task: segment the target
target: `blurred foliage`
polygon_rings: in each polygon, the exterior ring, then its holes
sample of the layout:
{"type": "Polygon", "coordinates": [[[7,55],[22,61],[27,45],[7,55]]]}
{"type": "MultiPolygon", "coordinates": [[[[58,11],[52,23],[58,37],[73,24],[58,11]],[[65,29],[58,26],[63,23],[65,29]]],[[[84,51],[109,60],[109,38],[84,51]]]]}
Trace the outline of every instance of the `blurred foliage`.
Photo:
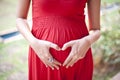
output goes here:
{"type": "Polygon", "coordinates": [[[116,2],[120,2],[120,0],[101,0],[102,4],[105,3],[111,3],[116,2]]]}
{"type": "MultiPolygon", "coordinates": [[[[3,31],[11,29],[14,29],[12,28],[16,29],[16,23],[15,25],[16,21],[16,14],[17,10],[18,0],[0,0],[0,32],[3,31]]],[[[31,19],[31,14],[32,16],[31,10],[30,8],[30,11],[28,19],[31,19]]]]}
{"type": "Polygon", "coordinates": [[[109,64],[115,64],[120,62],[120,23],[119,25],[120,17],[120,10],[117,10],[113,12],[109,12],[105,14],[100,18],[102,18],[101,23],[102,21],[101,35],[102,33],[100,40],[94,45],[94,49],[96,50],[100,49],[98,50],[102,50],[103,57],[103,61],[106,63],[107,62],[109,64]],[[99,49],[96,49],[97,48],[99,49]]]}
{"type": "MultiPolygon", "coordinates": [[[[97,73],[95,75],[96,78],[94,79],[97,80],[95,79],[102,80],[108,80],[113,76],[120,71],[120,66],[119,68],[120,64],[120,21],[119,23],[120,19],[120,8],[117,8],[119,9],[107,10],[103,11],[103,15],[101,17],[101,36],[99,40],[93,45],[93,51],[96,71],[97,73]]],[[[120,7],[120,5],[118,6],[120,7]]]]}
{"type": "Polygon", "coordinates": [[[15,17],[16,11],[16,7],[14,6],[18,5],[15,3],[18,1],[14,0],[0,0],[0,32],[4,30],[6,30],[15,28],[15,21],[16,15],[15,17]]]}
{"type": "Polygon", "coordinates": [[[20,80],[18,79],[23,80],[25,80],[25,79],[27,80],[26,78],[24,79],[23,78],[25,77],[27,77],[28,67],[27,68],[28,63],[27,60],[27,56],[28,50],[27,52],[28,48],[28,44],[25,40],[21,39],[21,40],[14,41],[12,42],[4,43],[0,43],[0,80],[20,80]]]}

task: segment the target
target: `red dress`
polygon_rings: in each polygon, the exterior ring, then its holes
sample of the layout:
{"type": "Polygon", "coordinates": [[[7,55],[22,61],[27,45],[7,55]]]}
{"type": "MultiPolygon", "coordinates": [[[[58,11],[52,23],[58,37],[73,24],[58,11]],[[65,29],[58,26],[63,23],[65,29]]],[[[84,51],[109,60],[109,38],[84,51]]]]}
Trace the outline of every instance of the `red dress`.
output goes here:
{"type": "MultiPolygon", "coordinates": [[[[83,37],[88,35],[88,31],[86,26],[85,19],[84,10],[87,0],[32,0],[32,18],[33,22],[32,29],[32,34],[37,38],[41,40],[45,40],[50,41],[60,46],[61,47],[67,42],[72,40],[79,39],[83,37]]],[[[29,80],[92,80],[93,66],[92,56],[91,49],[88,50],[85,57],[77,62],[73,67],[69,67],[67,70],[65,67],[61,66],[59,70],[55,69],[55,70],[50,69],[52,68],[46,68],[45,66],[33,50],[34,49],[30,48],[29,53],[29,80]]],[[[72,48],[69,48],[64,51],[57,51],[51,48],[50,47],[50,52],[54,58],[62,63],[64,62],[64,61],[67,57],[68,56],[71,49],[72,48]]]]}

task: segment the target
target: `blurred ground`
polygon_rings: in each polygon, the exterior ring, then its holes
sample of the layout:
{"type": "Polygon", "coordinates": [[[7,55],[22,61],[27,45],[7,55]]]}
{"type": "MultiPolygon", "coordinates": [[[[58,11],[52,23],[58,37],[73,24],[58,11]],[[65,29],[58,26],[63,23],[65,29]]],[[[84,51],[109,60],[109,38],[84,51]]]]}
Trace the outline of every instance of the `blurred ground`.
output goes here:
{"type": "Polygon", "coordinates": [[[0,46],[0,80],[27,80],[27,52],[28,48],[27,43],[23,40],[19,40],[17,41],[16,41],[4,44],[1,43],[0,46]]]}

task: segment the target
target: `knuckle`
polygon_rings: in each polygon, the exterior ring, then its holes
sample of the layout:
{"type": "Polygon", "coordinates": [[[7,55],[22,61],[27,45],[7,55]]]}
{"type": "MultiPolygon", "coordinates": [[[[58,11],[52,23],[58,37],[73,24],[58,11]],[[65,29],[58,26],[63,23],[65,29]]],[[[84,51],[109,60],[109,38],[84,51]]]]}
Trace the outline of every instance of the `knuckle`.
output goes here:
{"type": "Polygon", "coordinates": [[[54,67],[57,67],[57,65],[53,64],[54,67]]]}
{"type": "Polygon", "coordinates": [[[76,54],[73,58],[74,60],[78,59],[78,56],[76,54]]]}
{"type": "Polygon", "coordinates": [[[54,64],[58,64],[59,63],[55,60],[54,59],[54,64]]]}
{"type": "Polygon", "coordinates": [[[81,56],[82,60],[84,57],[85,56],[81,56]]]}
{"type": "Polygon", "coordinates": [[[85,57],[81,56],[80,55],[79,59],[83,59],[85,57]]]}
{"type": "Polygon", "coordinates": [[[84,55],[79,56],[82,58],[83,58],[86,56],[84,55]]]}

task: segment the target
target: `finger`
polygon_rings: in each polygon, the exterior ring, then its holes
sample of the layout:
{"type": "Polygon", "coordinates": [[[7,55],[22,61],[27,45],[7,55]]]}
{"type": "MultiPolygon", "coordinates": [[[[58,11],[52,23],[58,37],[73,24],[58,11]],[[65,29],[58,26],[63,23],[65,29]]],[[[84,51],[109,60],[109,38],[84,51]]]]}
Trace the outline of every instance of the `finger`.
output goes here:
{"type": "Polygon", "coordinates": [[[74,50],[72,49],[65,61],[64,60],[63,66],[67,65],[70,61],[74,55],[73,54],[74,50]]]}
{"type": "Polygon", "coordinates": [[[44,63],[47,68],[48,66],[48,65],[44,60],[43,63],[44,63]]]}
{"type": "Polygon", "coordinates": [[[77,61],[77,56],[74,56],[70,62],[66,65],[66,67],[67,69],[70,65],[72,67],[77,61]]]}
{"type": "Polygon", "coordinates": [[[46,63],[48,67],[49,66],[53,71],[55,67],[58,71],[59,69],[59,65],[56,64],[56,62],[51,62],[47,61],[46,63]]]}
{"type": "Polygon", "coordinates": [[[53,71],[55,67],[57,70],[59,70],[59,66],[58,65],[53,62],[55,61],[51,62],[48,61],[48,64],[50,68],[52,68],[53,71]]]}
{"type": "Polygon", "coordinates": [[[48,50],[46,50],[45,53],[46,53],[45,58],[45,60],[48,66],[49,66],[53,71],[55,66],[56,69],[59,69],[59,67],[53,64],[54,60],[52,56],[48,50]],[[53,59],[53,61],[52,61],[49,59],[53,59]]]}
{"type": "Polygon", "coordinates": [[[73,63],[74,65],[74,60],[72,59],[66,66],[67,69],[70,65],[72,68],[73,63]]]}
{"type": "Polygon", "coordinates": [[[80,50],[79,59],[83,59],[85,57],[86,53],[86,51],[83,51],[82,49],[80,50]]]}
{"type": "Polygon", "coordinates": [[[46,60],[44,60],[47,65],[48,66],[53,70],[54,70],[54,66],[52,66],[52,62],[49,62],[47,58],[46,60]]]}
{"type": "Polygon", "coordinates": [[[71,41],[66,43],[65,43],[62,48],[62,50],[65,50],[73,44],[73,42],[71,41]]]}
{"type": "Polygon", "coordinates": [[[70,54],[64,62],[63,65],[64,66],[66,65],[71,61],[72,57],[70,54]]]}
{"type": "Polygon", "coordinates": [[[49,45],[51,48],[55,48],[54,49],[59,51],[60,50],[62,49],[56,44],[50,42],[49,45]]]}
{"type": "Polygon", "coordinates": [[[47,68],[48,66],[48,65],[44,57],[42,55],[40,58],[43,63],[43,65],[44,63],[47,68]]]}
{"type": "Polygon", "coordinates": [[[60,67],[61,63],[54,59],[53,58],[53,62],[47,61],[51,64],[48,65],[52,65],[50,66],[57,68],[55,69],[59,70],[59,65],[60,67]]]}
{"type": "Polygon", "coordinates": [[[54,60],[50,53],[47,54],[50,55],[46,57],[46,61],[49,67],[53,70],[55,69],[53,68],[59,69],[59,66],[56,64],[54,64],[54,60]],[[52,58],[52,62],[51,60],[52,58]]]}
{"type": "Polygon", "coordinates": [[[51,64],[51,63],[48,62],[48,66],[53,70],[54,70],[54,68],[51,64]]]}
{"type": "Polygon", "coordinates": [[[54,64],[61,66],[61,63],[54,59],[54,64]]]}
{"type": "Polygon", "coordinates": [[[58,70],[59,70],[59,66],[55,64],[54,63],[53,61],[52,66],[54,67],[58,70]]]}
{"type": "Polygon", "coordinates": [[[49,51],[45,51],[46,54],[45,55],[41,55],[40,57],[42,61],[46,66],[47,68],[48,66],[51,67],[53,70],[53,68],[54,67],[50,66],[49,61],[50,58],[52,58],[51,53],[50,55],[49,51]]]}

